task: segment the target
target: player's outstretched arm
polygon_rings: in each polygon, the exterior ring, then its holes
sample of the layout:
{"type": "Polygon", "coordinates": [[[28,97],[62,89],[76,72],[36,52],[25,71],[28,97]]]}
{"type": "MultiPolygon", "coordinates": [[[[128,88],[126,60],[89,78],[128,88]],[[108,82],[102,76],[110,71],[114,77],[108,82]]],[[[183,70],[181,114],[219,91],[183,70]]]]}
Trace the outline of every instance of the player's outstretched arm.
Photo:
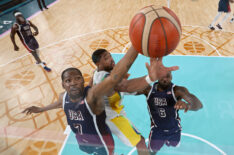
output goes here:
{"type": "Polygon", "coordinates": [[[19,50],[19,48],[16,44],[15,41],[15,37],[17,26],[18,25],[14,24],[11,29],[10,37],[12,42],[14,46],[14,50],[17,51],[19,50]]]}
{"type": "Polygon", "coordinates": [[[28,21],[30,25],[34,30],[35,32],[32,34],[35,36],[39,34],[38,28],[35,26],[37,25],[35,25],[30,21],[28,21]]]}
{"type": "Polygon", "coordinates": [[[60,108],[62,108],[63,98],[64,92],[60,94],[58,101],[54,102],[54,103],[49,105],[45,107],[41,107],[33,106],[27,108],[21,113],[26,113],[27,115],[33,113],[39,113],[50,110],[60,108]]]}
{"type": "Polygon", "coordinates": [[[104,110],[104,106],[103,97],[107,95],[110,91],[112,91],[117,84],[121,81],[126,74],[129,69],[137,57],[138,54],[136,50],[132,47],[130,47],[128,51],[125,55],[116,65],[109,76],[103,81],[97,85],[94,86],[90,89],[86,98],[89,105],[94,113],[98,115],[99,114],[104,110]]]}
{"type": "Polygon", "coordinates": [[[185,87],[175,86],[174,90],[175,94],[176,97],[179,98],[179,99],[175,106],[174,105],[175,109],[184,109],[186,113],[188,110],[195,111],[196,111],[202,108],[203,106],[200,100],[194,95],[189,92],[185,87]],[[185,102],[181,100],[183,99],[188,103],[185,103],[185,102]]]}
{"type": "Polygon", "coordinates": [[[128,93],[134,92],[138,92],[143,90],[149,86],[151,81],[153,82],[163,77],[170,71],[174,71],[179,69],[179,67],[177,66],[169,67],[165,67],[162,62],[162,58],[154,59],[156,58],[150,58],[150,66],[147,62],[146,65],[146,67],[148,71],[148,77],[145,76],[142,77],[129,80],[123,80],[115,89],[116,91],[125,92],[130,92],[128,93]],[[147,79],[148,78],[148,81],[147,79]]]}

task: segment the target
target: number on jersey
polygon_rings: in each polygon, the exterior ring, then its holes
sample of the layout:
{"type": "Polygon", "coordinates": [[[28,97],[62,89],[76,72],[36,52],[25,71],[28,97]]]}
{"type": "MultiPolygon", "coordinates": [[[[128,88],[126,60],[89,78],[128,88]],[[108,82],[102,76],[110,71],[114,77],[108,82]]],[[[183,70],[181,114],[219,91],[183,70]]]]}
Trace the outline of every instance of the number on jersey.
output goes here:
{"type": "Polygon", "coordinates": [[[158,108],[158,112],[160,117],[165,118],[166,117],[166,113],[164,108],[158,108]]]}
{"type": "Polygon", "coordinates": [[[77,123],[75,123],[73,124],[74,128],[76,128],[78,132],[78,133],[82,135],[83,134],[82,129],[82,125],[77,123]]]}

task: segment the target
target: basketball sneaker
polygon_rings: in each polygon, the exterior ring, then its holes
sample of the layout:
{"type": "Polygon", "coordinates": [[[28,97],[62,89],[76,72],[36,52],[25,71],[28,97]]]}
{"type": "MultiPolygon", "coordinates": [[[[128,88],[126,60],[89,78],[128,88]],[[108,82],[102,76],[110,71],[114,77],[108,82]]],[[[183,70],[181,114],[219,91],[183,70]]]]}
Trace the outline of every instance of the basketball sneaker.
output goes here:
{"type": "Polygon", "coordinates": [[[211,29],[209,30],[215,30],[215,28],[211,25],[207,26],[211,29]]]}
{"type": "Polygon", "coordinates": [[[47,72],[51,72],[51,69],[49,67],[45,66],[43,67],[47,72]]]}
{"type": "Polygon", "coordinates": [[[234,21],[234,16],[230,21],[230,23],[233,23],[234,21]]]}
{"type": "Polygon", "coordinates": [[[220,24],[215,25],[221,30],[222,30],[222,28],[220,24]]]}

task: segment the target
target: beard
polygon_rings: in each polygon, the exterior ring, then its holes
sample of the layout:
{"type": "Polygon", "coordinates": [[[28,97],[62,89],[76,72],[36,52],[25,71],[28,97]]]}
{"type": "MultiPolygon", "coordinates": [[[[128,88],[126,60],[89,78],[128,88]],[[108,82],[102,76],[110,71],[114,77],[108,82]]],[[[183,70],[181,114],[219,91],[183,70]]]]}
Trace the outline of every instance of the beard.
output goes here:
{"type": "Polygon", "coordinates": [[[107,68],[106,66],[104,70],[108,72],[112,71],[113,70],[113,66],[108,66],[107,68]]]}
{"type": "Polygon", "coordinates": [[[69,92],[69,96],[72,100],[76,100],[82,97],[83,97],[84,93],[82,88],[77,88],[77,89],[74,93],[72,90],[69,92]]]}

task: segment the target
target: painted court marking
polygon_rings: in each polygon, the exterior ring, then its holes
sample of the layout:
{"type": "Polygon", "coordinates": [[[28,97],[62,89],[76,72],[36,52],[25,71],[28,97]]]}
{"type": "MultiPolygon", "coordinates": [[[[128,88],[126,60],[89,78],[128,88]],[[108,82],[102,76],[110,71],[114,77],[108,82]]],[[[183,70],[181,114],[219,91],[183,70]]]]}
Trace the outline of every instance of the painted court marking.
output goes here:
{"type": "MultiPolygon", "coordinates": [[[[191,134],[185,133],[181,133],[182,136],[190,137],[191,138],[196,139],[203,142],[207,144],[219,152],[223,155],[227,155],[225,152],[218,147],[212,143],[202,138],[191,134]]],[[[128,154],[128,155],[132,155],[132,152],[133,154],[136,150],[136,147],[134,147],[128,154]]],[[[145,142],[146,142],[147,144],[148,140],[147,138],[145,142]]]]}

